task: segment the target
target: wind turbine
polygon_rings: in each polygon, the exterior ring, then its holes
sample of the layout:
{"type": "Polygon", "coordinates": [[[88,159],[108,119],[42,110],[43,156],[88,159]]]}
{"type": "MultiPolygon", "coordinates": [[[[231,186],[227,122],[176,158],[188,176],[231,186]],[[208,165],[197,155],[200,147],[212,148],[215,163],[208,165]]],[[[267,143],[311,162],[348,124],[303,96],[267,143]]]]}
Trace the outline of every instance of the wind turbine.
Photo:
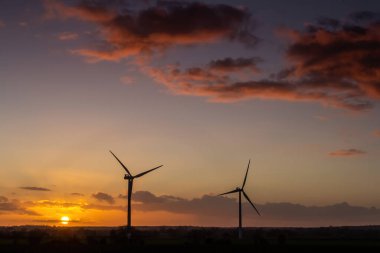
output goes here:
{"type": "Polygon", "coordinates": [[[131,226],[131,200],[133,184],[133,180],[142,176],[159,168],[163,166],[163,165],[158,166],[154,168],[138,174],[134,176],[132,175],[128,169],[118,158],[110,149],[110,152],[114,157],[120,164],[123,167],[126,172],[125,176],[124,174],[124,179],[127,180],[128,180],[128,202],[127,217],[128,215],[127,222],[127,232],[128,236],[130,236],[131,226]]]}
{"type": "Polygon", "coordinates": [[[246,199],[252,206],[259,216],[261,216],[259,212],[244,190],[244,186],[245,186],[249,169],[250,165],[250,159],[249,161],[244,179],[243,183],[240,189],[238,186],[235,190],[234,190],[217,195],[219,196],[234,193],[238,192],[239,194],[239,227],[238,231],[239,235],[239,239],[242,239],[242,214],[241,197],[242,193],[246,199]]]}

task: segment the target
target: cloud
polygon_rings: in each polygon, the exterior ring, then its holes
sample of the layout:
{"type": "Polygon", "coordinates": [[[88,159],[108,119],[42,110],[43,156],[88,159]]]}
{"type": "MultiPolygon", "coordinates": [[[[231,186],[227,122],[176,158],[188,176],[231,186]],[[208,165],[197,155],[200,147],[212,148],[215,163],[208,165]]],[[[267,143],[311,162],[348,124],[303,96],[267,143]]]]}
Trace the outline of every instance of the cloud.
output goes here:
{"type": "Polygon", "coordinates": [[[20,189],[34,191],[51,191],[50,189],[41,187],[29,186],[25,186],[23,187],[19,187],[20,189]]]}
{"type": "Polygon", "coordinates": [[[110,204],[114,204],[115,202],[114,198],[110,195],[102,192],[99,192],[95,194],[92,194],[92,198],[93,197],[99,201],[103,202],[102,201],[106,202],[110,204]]]}
{"type": "Polygon", "coordinates": [[[59,207],[68,208],[77,207],[81,207],[86,204],[82,203],[78,202],[79,203],[73,202],[60,201],[44,200],[39,200],[41,201],[31,202],[27,202],[28,205],[32,206],[36,206],[55,207],[59,207]]]}
{"type": "Polygon", "coordinates": [[[375,130],[373,133],[374,136],[380,138],[380,130],[378,129],[379,130],[375,130]]]}
{"type": "Polygon", "coordinates": [[[39,214],[33,211],[29,210],[22,206],[22,205],[19,201],[15,200],[10,200],[6,197],[2,196],[0,196],[0,215],[5,212],[9,212],[24,215],[31,215],[38,216],[39,214]]]}
{"type": "Polygon", "coordinates": [[[260,61],[261,63],[262,59],[258,57],[244,58],[236,58],[236,59],[229,57],[226,58],[212,61],[209,64],[209,69],[224,72],[234,72],[244,70],[249,70],[255,72],[259,72],[257,65],[260,61]]]}
{"type": "MultiPolygon", "coordinates": [[[[181,69],[179,65],[162,68],[152,68],[146,72],[158,82],[163,84],[174,94],[206,97],[210,102],[233,102],[251,99],[276,100],[281,100],[293,102],[316,102],[325,106],[339,108],[354,111],[365,111],[373,108],[373,100],[380,100],[380,37],[379,33],[380,25],[380,15],[368,12],[354,14],[351,20],[344,22],[327,18],[321,19],[315,24],[307,24],[304,31],[286,29],[281,31],[290,38],[290,43],[286,50],[286,56],[288,60],[288,67],[263,79],[249,78],[245,80],[240,76],[236,76],[236,71],[250,61],[228,58],[221,60],[215,60],[206,66],[181,69]],[[211,71],[217,67],[221,69],[227,66],[229,72],[217,73],[211,71]]],[[[253,68],[259,62],[256,58],[252,58],[253,68]]]]}
{"type": "Polygon", "coordinates": [[[100,60],[117,61],[121,59],[145,53],[151,54],[157,52],[162,52],[171,47],[182,45],[189,45],[209,43],[214,43],[222,40],[237,41],[248,46],[254,46],[258,40],[252,33],[252,22],[249,12],[245,9],[222,4],[208,4],[197,2],[179,2],[157,1],[156,5],[153,5],[137,10],[121,4],[115,4],[112,0],[108,3],[99,1],[82,1],[80,5],[69,6],[57,1],[49,0],[44,2],[48,17],[74,18],[94,23],[100,27],[102,38],[107,42],[104,49],[93,49],[87,48],[72,50],[72,53],[87,57],[89,61],[95,62],[100,60]]]}
{"type": "Polygon", "coordinates": [[[361,150],[355,149],[340,149],[342,150],[337,150],[329,153],[330,156],[337,157],[347,157],[358,156],[367,154],[366,152],[361,150]]]}
{"type": "Polygon", "coordinates": [[[78,39],[79,35],[77,33],[71,32],[63,32],[59,34],[58,33],[57,38],[62,41],[74,40],[78,39]]]}
{"type": "MultiPolygon", "coordinates": [[[[378,224],[380,220],[380,210],[374,207],[369,208],[356,206],[352,206],[344,202],[338,204],[322,206],[306,206],[298,204],[288,203],[277,203],[255,204],[262,215],[259,218],[250,205],[244,202],[243,205],[245,223],[252,224],[259,226],[312,226],[349,225],[378,224]]],[[[173,213],[185,214],[189,214],[196,218],[196,223],[200,224],[215,225],[222,226],[228,224],[235,225],[229,221],[236,222],[237,212],[237,200],[231,198],[225,197],[205,195],[199,198],[189,199],[180,198],[166,195],[158,196],[146,191],[139,191],[134,193],[134,201],[138,203],[134,204],[134,208],[140,211],[165,211],[173,213]]]]}
{"type": "MultiPolygon", "coordinates": [[[[50,223],[54,224],[63,222],[59,219],[34,219],[36,220],[31,220],[34,222],[46,224],[50,223]]],[[[72,220],[70,219],[68,223],[79,223],[83,224],[84,223],[88,223],[90,222],[86,222],[79,220],[72,220]]]]}
{"type": "MultiPolygon", "coordinates": [[[[322,77],[314,78],[307,78],[295,81],[266,79],[258,80],[242,80],[241,76],[237,76],[232,74],[218,73],[208,66],[212,65],[183,69],[176,65],[169,65],[164,68],[145,67],[144,71],[156,81],[166,86],[172,93],[182,95],[207,97],[210,102],[229,103],[251,99],[272,100],[281,100],[293,102],[317,102],[327,106],[356,111],[361,111],[366,110],[372,107],[371,103],[363,98],[354,96],[349,90],[343,91],[331,80],[326,79],[322,77]]],[[[213,61],[214,63],[219,61],[213,61]]]]}
{"type": "Polygon", "coordinates": [[[196,198],[189,200],[181,198],[168,195],[158,196],[146,191],[136,191],[133,197],[135,202],[140,202],[140,205],[137,205],[134,207],[138,210],[147,211],[164,211],[176,213],[195,214],[197,215],[202,214],[202,216],[214,216],[216,212],[221,216],[225,216],[232,215],[235,211],[234,204],[235,200],[227,198],[223,198],[205,195],[200,198],[196,198]],[[224,212],[220,212],[221,209],[224,212]]]}
{"type": "Polygon", "coordinates": [[[65,208],[74,208],[76,207],[85,210],[91,209],[94,210],[103,210],[101,211],[118,210],[124,211],[127,209],[123,206],[109,205],[102,205],[84,202],[68,202],[64,201],[46,200],[39,200],[41,201],[27,202],[24,204],[27,205],[31,207],[39,207],[44,206],[44,207],[65,208]]]}
{"type": "Polygon", "coordinates": [[[0,28],[2,28],[6,26],[5,22],[1,20],[0,21],[0,28]]]}
{"type": "Polygon", "coordinates": [[[287,33],[291,38],[291,42],[286,51],[287,58],[293,63],[293,68],[287,77],[302,78],[324,79],[330,81],[322,85],[322,88],[333,88],[341,93],[345,93],[352,98],[380,99],[380,36],[379,32],[380,26],[380,15],[376,13],[366,12],[362,12],[351,15],[352,20],[344,21],[345,22],[331,20],[314,24],[307,24],[305,31],[288,30],[287,33]]]}
{"type": "Polygon", "coordinates": [[[76,5],[68,5],[58,1],[45,0],[46,15],[52,18],[72,18],[93,23],[98,26],[102,47],[98,48],[85,47],[71,50],[73,54],[84,56],[89,62],[108,61],[117,61],[127,58],[134,58],[142,71],[167,88],[173,94],[204,97],[210,102],[229,103],[252,99],[269,100],[279,100],[293,102],[314,102],[324,106],[355,111],[367,111],[373,107],[373,100],[380,100],[380,37],[378,32],[380,27],[380,15],[369,11],[353,13],[343,21],[330,18],[321,18],[314,23],[307,23],[304,30],[281,29],[281,33],[290,39],[285,51],[288,66],[277,73],[263,75],[259,79],[256,74],[261,72],[257,65],[264,60],[257,57],[238,58],[228,57],[221,59],[211,60],[207,65],[182,68],[180,63],[157,68],[143,56],[160,55],[170,48],[188,45],[201,45],[224,41],[237,41],[247,46],[255,46],[258,40],[252,31],[254,26],[251,15],[245,8],[221,4],[209,4],[197,2],[159,1],[155,4],[138,5],[133,8],[122,1],[83,1],[76,5]]]}
{"type": "Polygon", "coordinates": [[[75,196],[84,196],[84,194],[75,192],[74,193],[70,193],[70,195],[75,196]]]}

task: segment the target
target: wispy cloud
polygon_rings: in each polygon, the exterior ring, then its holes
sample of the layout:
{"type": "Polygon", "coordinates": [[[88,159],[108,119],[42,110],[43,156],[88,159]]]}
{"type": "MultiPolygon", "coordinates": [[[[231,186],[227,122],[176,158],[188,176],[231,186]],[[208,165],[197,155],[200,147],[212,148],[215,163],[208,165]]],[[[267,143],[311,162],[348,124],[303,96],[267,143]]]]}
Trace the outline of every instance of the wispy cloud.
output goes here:
{"type": "Polygon", "coordinates": [[[51,191],[50,189],[41,187],[29,186],[22,186],[24,187],[19,187],[20,189],[34,191],[51,191]]]}
{"type": "Polygon", "coordinates": [[[361,150],[355,149],[351,148],[353,149],[343,149],[330,152],[329,155],[335,157],[347,157],[358,156],[367,154],[367,152],[361,150]]]}
{"type": "Polygon", "coordinates": [[[60,40],[65,41],[74,40],[78,39],[79,35],[78,33],[72,32],[63,32],[59,34],[58,33],[57,38],[60,40]]]}
{"type": "Polygon", "coordinates": [[[104,211],[115,210],[126,211],[125,207],[117,205],[102,205],[84,202],[71,202],[65,201],[45,200],[39,200],[41,201],[26,202],[25,205],[29,207],[41,207],[41,206],[45,207],[62,208],[79,208],[85,210],[89,209],[94,210],[100,210],[104,211]]]}
{"type": "Polygon", "coordinates": [[[74,193],[70,193],[70,195],[75,196],[84,196],[84,194],[75,192],[74,193]]]}
{"type": "Polygon", "coordinates": [[[114,198],[110,195],[106,193],[100,192],[99,192],[95,194],[92,194],[92,197],[102,202],[102,201],[106,202],[110,204],[114,204],[115,202],[114,198]]]}

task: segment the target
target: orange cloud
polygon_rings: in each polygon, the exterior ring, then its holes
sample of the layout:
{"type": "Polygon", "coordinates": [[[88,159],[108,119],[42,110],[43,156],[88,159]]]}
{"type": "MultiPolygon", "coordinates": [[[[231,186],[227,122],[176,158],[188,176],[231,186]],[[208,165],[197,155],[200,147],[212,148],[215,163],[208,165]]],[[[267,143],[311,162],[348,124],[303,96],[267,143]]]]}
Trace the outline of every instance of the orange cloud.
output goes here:
{"type": "Polygon", "coordinates": [[[104,22],[112,20],[116,15],[116,13],[112,11],[106,9],[101,6],[91,5],[84,2],[76,6],[70,6],[66,5],[61,2],[54,0],[44,0],[44,4],[46,11],[46,17],[49,18],[59,17],[62,18],[76,18],[81,19],[86,21],[97,22],[104,22]]]}
{"type": "Polygon", "coordinates": [[[12,213],[24,215],[29,215],[38,216],[39,214],[33,211],[29,210],[22,205],[18,200],[10,200],[6,197],[4,196],[0,196],[0,215],[3,213],[12,213]]]}
{"type": "Polygon", "coordinates": [[[339,90],[343,91],[350,90],[352,96],[362,96],[374,99],[380,99],[380,22],[379,24],[380,17],[373,14],[371,19],[364,22],[358,20],[358,13],[353,20],[342,22],[330,19],[325,19],[316,24],[308,24],[305,31],[296,31],[292,30],[288,31],[291,35],[292,41],[288,48],[286,53],[288,58],[293,64],[293,69],[287,75],[291,77],[302,78],[322,78],[333,81],[331,83],[339,90]]]}
{"type": "Polygon", "coordinates": [[[286,51],[287,58],[290,60],[288,68],[266,78],[257,80],[253,78],[246,80],[236,77],[236,72],[245,67],[255,67],[257,60],[253,61],[229,58],[213,61],[207,67],[198,67],[182,70],[177,66],[169,66],[161,69],[153,68],[147,71],[155,80],[163,84],[175,94],[202,96],[213,102],[232,102],[251,99],[297,101],[317,102],[323,105],[338,108],[342,108],[353,111],[364,111],[373,107],[372,101],[380,99],[380,18],[374,14],[369,19],[370,13],[363,15],[352,15],[351,21],[341,22],[337,20],[329,19],[320,20],[316,25],[308,24],[305,31],[283,30],[282,34],[287,34],[291,41],[286,51]],[[224,69],[223,73],[214,73],[216,69],[224,69]],[[252,66],[248,63],[255,63],[252,66]]]}
{"type": "Polygon", "coordinates": [[[207,66],[182,70],[177,66],[167,66],[164,68],[160,68],[145,67],[145,72],[158,82],[163,84],[171,91],[175,94],[207,97],[212,102],[220,102],[227,103],[251,99],[273,100],[318,102],[326,106],[358,111],[365,110],[371,107],[371,104],[363,99],[352,96],[351,90],[338,92],[340,90],[327,80],[305,80],[292,82],[283,80],[269,80],[271,79],[241,81],[238,78],[213,71],[213,68],[207,66]]]}
{"type": "Polygon", "coordinates": [[[157,5],[136,11],[126,10],[126,6],[115,5],[114,2],[101,2],[97,3],[83,2],[79,5],[71,6],[52,0],[45,0],[45,6],[48,17],[75,18],[97,24],[101,28],[103,37],[108,44],[106,49],[93,49],[85,48],[72,51],[74,53],[88,57],[91,62],[102,60],[115,61],[142,53],[148,53],[161,52],[166,49],[178,45],[184,45],[204,43],[211,43],[225,39],[239,41],[248,46],[254,45],[258,39],[251,33],[250,14],[246,10],[226,5],[210,5],[197,2],[187,3],[175,2],[171,3],[158,1],[157,5]]]}
{"type": "Polygon", "coordinates": [[[367,154],[366,152],[361,150],[355,149],[340,149],[342,150],[337,150],[329,153],[330,156],[337,157],[347,157],[358,156],[367,154]]]}
{"type": "Polygon", "coordinates": [[[373,134],[375,137],[379,137],[380,139],[380,130],[375,130],[373,133],[373,134]]]}

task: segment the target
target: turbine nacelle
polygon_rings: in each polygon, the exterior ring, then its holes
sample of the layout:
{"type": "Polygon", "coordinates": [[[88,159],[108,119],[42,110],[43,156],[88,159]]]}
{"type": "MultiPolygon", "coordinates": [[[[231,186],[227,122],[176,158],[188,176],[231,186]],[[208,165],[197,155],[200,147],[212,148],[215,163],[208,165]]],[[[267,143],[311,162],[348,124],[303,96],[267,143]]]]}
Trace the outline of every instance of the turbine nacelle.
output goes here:
{"type": "Polygon", "coordinates": [[[133,178],[133,177],[127,174],[125,174],[124,177],[125,180],[132,180],[133,178]]]}

